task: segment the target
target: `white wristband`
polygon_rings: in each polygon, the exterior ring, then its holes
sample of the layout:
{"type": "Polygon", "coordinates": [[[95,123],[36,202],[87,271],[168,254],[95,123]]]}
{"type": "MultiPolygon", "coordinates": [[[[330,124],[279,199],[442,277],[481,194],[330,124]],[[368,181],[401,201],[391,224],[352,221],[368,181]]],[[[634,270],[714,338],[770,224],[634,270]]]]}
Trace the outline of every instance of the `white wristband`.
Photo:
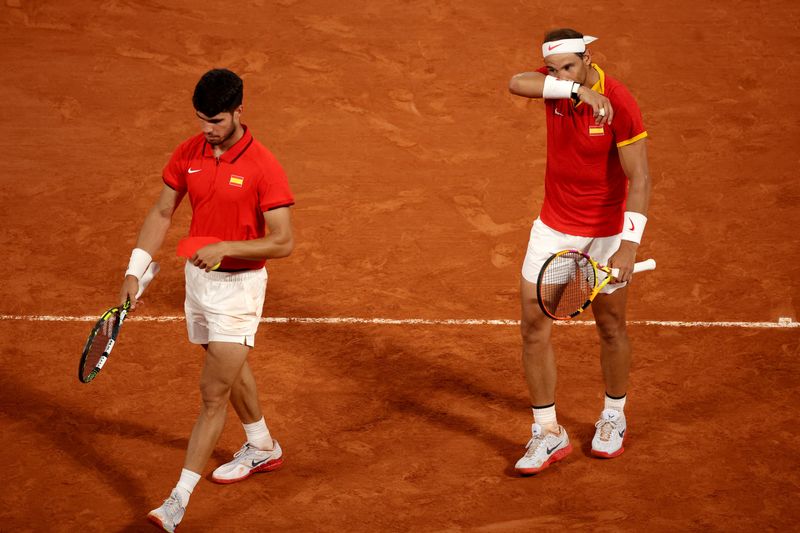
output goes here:
{"type": "Polygon", "coordinates": [[[553,76],[547,75],[545,78],[542,94],[543,99],[567,99],[572,97],[572,91],[574,82],[567,80],[561,80],[553,76]]]}
{"type": "Polygon", "coordinates": [[[641,242],[642,237],[647,221],[647,217],[641,213],[630,211],[625,211],[624,215],[622,235],[621,239],[637,243],[641,242]]]}
{"type": "Polygon", "coordinates": [[[140,281],[145,272],[152,261],[152,256],[145,250],[138,248],[134,248],[131,254],[127,271],[126,271],[125,275],[132,275],[140,281]]]}

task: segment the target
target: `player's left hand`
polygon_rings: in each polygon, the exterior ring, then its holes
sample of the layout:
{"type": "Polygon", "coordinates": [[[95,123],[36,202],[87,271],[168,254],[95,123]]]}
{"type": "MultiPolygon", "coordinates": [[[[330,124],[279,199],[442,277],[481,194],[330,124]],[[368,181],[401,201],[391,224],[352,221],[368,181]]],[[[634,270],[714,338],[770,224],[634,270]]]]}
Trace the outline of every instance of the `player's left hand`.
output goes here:
{"type": "Polygon", "coordinates": [[[611,124],[613,120],[614,111],[610,101],[606,96],[586,87],[581,87],[578,92],[578,98],[586,104],[592,107],[595,123],[599,125],[611,124]]]}
{"type": "Polygon", "coordinates": [[[613,283],[620,283],[630,281],[632,277],[638,244],[631,241],[622,240],[618,249],[609,259],[607,266],[619,270],[619,275],[613,281],[613,283]]]}
{"type": "Polygon", "coordinates": [[[205,246],[197,251],[194,256],[190,259],[195,267],[204,269],[207,272],[218,268],[226,254],[226,242],[223,241],[205,246]]]}

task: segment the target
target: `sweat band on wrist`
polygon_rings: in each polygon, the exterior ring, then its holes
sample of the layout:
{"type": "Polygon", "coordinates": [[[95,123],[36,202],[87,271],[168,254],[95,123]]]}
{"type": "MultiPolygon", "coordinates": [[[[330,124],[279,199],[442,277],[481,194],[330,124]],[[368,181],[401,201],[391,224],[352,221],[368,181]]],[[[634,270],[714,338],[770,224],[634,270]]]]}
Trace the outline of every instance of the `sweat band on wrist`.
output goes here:
{"type": "Polygon", "coordinates": [[[621,239],[637,243],[641,242],[642,237],[647,221],[647,217],[641,213],[630,211],[625,211],[624,215],[622,235],[621,239]]]}
{"type": "Polygon", "coordinates": [[[546,99],[567,99],[572,97],[573,82],[568,80],[561,80],[548,74],[545,78],[542,94],[542,97],[546,99]]]}
{"type": "Polygon", "coordinates": [[[125,275],[132,275],[139,280],[141,280],[150,263],[152,262],[152,256],[145,250],[138,248],[134,248],[131,254],[127,271],[126,271],[125,275]]]}

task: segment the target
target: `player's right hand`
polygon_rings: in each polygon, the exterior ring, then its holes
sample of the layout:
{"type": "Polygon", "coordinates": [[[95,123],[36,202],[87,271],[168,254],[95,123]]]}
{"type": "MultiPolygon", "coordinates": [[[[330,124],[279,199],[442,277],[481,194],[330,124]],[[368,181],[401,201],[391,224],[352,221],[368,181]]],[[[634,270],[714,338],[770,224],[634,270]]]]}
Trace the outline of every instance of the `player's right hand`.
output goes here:
{"type": "Polygon", "coordinates": [[[129,311],[133,311],[136,307],[137,303],[136,295],[139,288],[139,281],[134,275],[127,275],[124,279],[120,293],[120,300],[119,305],[123,306],[129,299],[131,303],[129,311]]]}
{"type": "Polygon", "coordinates": [[[609,99],[605,96],[593,90],[586,87],[582,87],[578,94],[579,99],[583,102],[592,107],[596,124],[600,125],[607,124],[611,124],[613,119],[614,111],[609,99]]]}

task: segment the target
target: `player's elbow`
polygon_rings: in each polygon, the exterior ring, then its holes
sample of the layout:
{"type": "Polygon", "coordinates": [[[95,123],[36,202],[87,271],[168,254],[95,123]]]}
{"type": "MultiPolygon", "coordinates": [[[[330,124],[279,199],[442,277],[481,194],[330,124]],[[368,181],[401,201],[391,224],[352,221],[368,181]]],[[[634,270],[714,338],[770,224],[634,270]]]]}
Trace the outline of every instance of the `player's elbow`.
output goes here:
{"type": "Polygon", "coordinates": [[[280,241],[279,246],[278,255],[275,257],[279,258],[288,257],[292,252],[294,248],[294,242],[293,237],[290,235],[280,241]]]}

